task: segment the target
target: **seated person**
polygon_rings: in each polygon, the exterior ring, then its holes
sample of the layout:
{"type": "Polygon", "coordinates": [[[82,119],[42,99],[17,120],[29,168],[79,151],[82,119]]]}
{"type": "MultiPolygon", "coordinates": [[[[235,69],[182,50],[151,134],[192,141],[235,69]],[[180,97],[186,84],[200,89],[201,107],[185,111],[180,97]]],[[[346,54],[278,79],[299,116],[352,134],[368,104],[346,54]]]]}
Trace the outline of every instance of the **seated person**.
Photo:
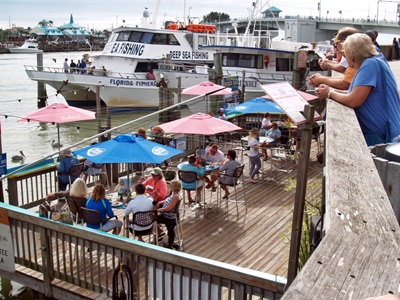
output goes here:
{"type": "MultiPolygon", "coordinates": [[[[118,184],[115,189],[118,193],[118,197],[120,197],[120,198],[128,196],[129,192],[130,192],[129,188],[125,185],[125,181],[124,179],[120,179],[118,184]]],[[[122,200],[121,198],[120,200],[122,200]]]]}
{"type": "Polygon", "coordinates": [[[58,171],[58,179],[59,191],[65,191],[71,179],[71,183],[72,183],[80,176],[69,176],[68,173],[73,165],[79,164],[79,160],[75,157],[73,155],[70,149],[66,149],[65,151],[64,149],[64,155],[65,157],[61,160],[60,164],[57,169],[58,171]]]}
{"type": "MultiPolygon", "coordinates": [[[[146,187],[142,184],[137,184],[135,188],[136,195],[134,199],[130,201],[124,212],[126,218],[129,218],[129,214],[132,213],[144,211],[149,211],[154,209],[151,199],[146,197],[145,194],[146,187]]],[[[144,227],[132,224],[128,226],[131,233],[135,230],[135,236],[137,236],[139,241],[143,241],[142,235],[146,235],[152,233],[152,225],[144,227]]]]}
{"type": "Polygon", "coordinates": [[[152,128],[152,134],[154,138],[154,142],[160,143],[161,144],[166,145],[165,136],[164,138],[165,133],[161,127],[157,125],[152,128]]]}
{"type": "Polygon", "coordinates": [[[158,202],[166,199],[168,195],[168,188],[162,171],[159,167],[155,167],[151,173],[151,177],[146,180],[144,177],[140,177],[139,182],[140,183],[144,184],[146,187],[146,192],[152,197],[154,201],[158,202]]]}
{"type": "MultiPolygon", "coordinates": [[[[86,183],[88,176],[100,175],[99,174],[101,173],[102,169],[95,166],[101,166],[96,164],[95,163],[88,159],[86,159],[84,163],[84,180],[86,183]]],[[[102,164],[101,165],[102,167],[102,164]]]]}
{"type": "Polygon", "coordinates": [[[174,243],[175,236],[175,232],[176,220],[179,207],[179,204],[181,200],[180,192],[182,188],[181,182],[178,180],[171,180],[171,186],[172,192],[170,196],[164,201],[157,203],[157,209],[162,212],[157,218],[158,223],[165,224],[167,228],[168,234],[168,243],[164,243],[163,246],[167,248],[171,248],[179,249],[179,245],[174,243]]]}
{"type": "MultiPolygon", "coordinates": [[[[100,213],[102,220],[106,220],[107,216],[111,218],[115,216],[110,203],[105,197],[106,194],[104,185],[99,183],[100,184],[96,184],[92,192],[92,194],[88,199],[86,203],[86,208],[96,210],[100,213]]],[[[112,234],[119,234],[121,230],[122,226],[122,222],[119,220],[110,220],[102,222],[102,231],[108,231],[113,230],[112,234]]],[[[87,224],[87,228],[99,229],[101,225],[93,225],[87,224]]]]}
{"type": "MultiPolygon", "coordinates": [[[[71,189],[68,191],[57,192],[48,194],[46,198],[46,201],[50,201],[56,199],[65,197],[69,197],[71,199],[75,202],[78,209],[81,207],[85,207],[86,201],[87,201],[88,191],[87,187],[83,179],[79,178],[77,178],[71,186],[71,189]]],[[[66,205],[65,204],[65,201],[61,201],[59,200],[57,205],[57,209],[61,210],[62,206],[66,205]]]]}
{"type": "Polygon", "coordinates": [[[220,167],[221,177],[220,175],[219,181],[220,187],[225,191],[224,195],[221,199],[228,199],[228,198],[230,194],[228,190],[227,185],[230,185],[234,183],[235,178],[229,177],[228,176],[231,176],[234,174],[235,169],[241,165],[236,159],[236,153],[235,151],[231,149],[232,150],[228,150],[226,157],[227,157],[227,161],[225,162],[223,166],[220,167]],[[224,174],[229,175],[224,177],[224,174]]]}
{"type": "Polygon", "coordinates": [[[268,142],[264,142],[259,146],[265,148],[263,149],[262,148],[263,158],[264,156],[263,160],[265,161],[269,158],[267,153],[267,149],[265,149],[266,148],[277,147],[279,143],[281,136],[281,132],[278,127],[278,125],[275,121],[274,123],[273,121],[272,126],[266,133],[266,136],[274,139],[273,142],[267,143],[268,142]]]}
{"type": "Polygon", "coordinates": [[[199,179],[199,180],[193,183],[189,183],[183,182],[182,183],[183,188],[186,189],[196,190],[196,197],[197,201],[193,200],[193,199],[189,190],[187,190],[187,192],[189,203],[193,203],[198,201],[201,199],[201,195],[202,189],[204,185],[204,181],[199,178],[202,178],[204,174],[204,168],[200,166],[196,166],[196,156],[192,155],[188,157],[188,163],[182,164],[180,170],[183,171],[192,171],[196,173],[199,179]]]}
{"type": "Polygon", "coordinates": [[[141,127],[137,130],[137,134],[135,135],[143,137],[144,139],[148,139],[147,138],[146,130],[142,127],[141,127]]]}
{"type": "MultiPolygon", "coordinates": [[[[219,150],[217,145],[213,144],[207,151],[206,149],[206,161],[210,163],[220,164],[221,167],[224,163],[225,159],[225,157],[224,153],[220,150],[219,150]]],[[[217,181],[219,174],[219,169],[211,171],[210,177],[209,179],[206,175],[203,179],[207,182],[206,188],[212,188],[212,191],[216,191],[216,187],[215,182],[217,181]]]]}

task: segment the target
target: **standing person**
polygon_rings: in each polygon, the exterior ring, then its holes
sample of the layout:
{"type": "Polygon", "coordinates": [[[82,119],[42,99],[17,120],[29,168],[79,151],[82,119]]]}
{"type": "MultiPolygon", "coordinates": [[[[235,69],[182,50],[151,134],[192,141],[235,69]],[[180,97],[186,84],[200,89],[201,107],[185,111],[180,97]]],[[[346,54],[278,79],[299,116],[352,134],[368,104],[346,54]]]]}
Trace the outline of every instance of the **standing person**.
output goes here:
{"type": "Polygon", "coordinates": [[[71,185],[79,176],[68,175],[70,168],[74,165],[79,164],[79,160],[75,157],[73,155],[70,149],[66,149],[65,151],[64,149],[64,155],[65,157],[61,160],[60,164],[57,169],[58,171],[58,179],[59,191],[65,191],[71,179],[71,185]]]}
{"type": "Polygon", "coordinates": [[[68,58],[65,58],[65,60],[63,64],[63,68],[65,73],[69,73],[69,71],[68,58]]]}
{"type": "Polygon", "coordinates": [[[229,185],[233,184],[236,179],[232,177],[236,169],[236,168],[240,166],[240,164],[236,159],[236,153],[233,149],[229,150],[228,151],[226,156],[227,160],[224,164],[220,169],[220,171],[222,174],[219,180],[220,187],[225,191],[224,195],[221,199],[228,199],[228,198],[230,194],[228,190],[227,185],[229,185]],[[225,175],[223,174],[227,175],[229,176],[223,176],[225,175]]]}
{"type": "Polygon", "coordinates": [[[248,153],[250,165],[249,172],[250,179],[249,179],[251,183],[257,183],[258,181],[254,178],[258,173],[261,168],[261,160],[259,154],[260,143],[259,142],[259,136],[260,136],[258,128],[252,128],[248,140],[248,144],[250,148],[248,153]]]}
{"type": "Polygon", "coordinates": [[[75,73],[76,71],[76,63],[72,60],[71,59],[70,67],[70,71],[71,73],[75,73]]]}
{"type": "MultiPolygon", "coordinates": [[[[106,193],[105,192],[105,188],[103,184],[96,184],[92,192],[92,194],[88,199],[86,203],[86,208],[98,211],[100,214],[102,220],[106,220],[107,216],[111,218],[115,216],[110,203],[105,197],[106,193]]],[[[107,221],[103,221],[102,226],[102,231],[109,232],[107,231],[113,230],[112,234],[119,234],[121,230],[122,226],[122,222],[119,220],[109,220],[107,221]]],[[[99,229],[101,225],[93,225],[87,224],[87,228],[99,229]]]]}
{"type": "Polygon", "coordinates": [[[348,92],[338,91],[331,88],[329,86],[323,85],[316,89],[316,95],[322,98],[330,98],[338,102],[354,109],[362,131],[368,146],[383,143],[391,142],[400,135],[400,100],[397,91],[397,85],[396,80],[389,66],[378,57],[378,52],[368,36],[364,34],[355,34],[348,37],[344,45],[344,50],[350,65],[354,67],[357,71],[348,92]]]}
{"type": "MultiPolygon", "coordinates": [[[[142,184],[137,184],[135,187],[136,196],[131,200],[125,210],[125,217],[129,219],[129,214],[132,213],[147,211],[153,210],[153,205],[151,199],[147,198],[144,194],[145,194],[146,187],[142,184]]],[[[137,236],[139,241],[143,241],[142,236],[143,235],[151,234],[153,225],[146,226],[132,225],[132,223],[129,227],[129,231],[131,232],[135,231],[135,236],[137,236]]]]}
{"type": "Polygon", "coordinates": [[[172,194],[164,201],[157,203],[156,207],[162,212],[158,217],[157,221],[162,224],[166,225],[168,233],[168,243],[164,243],[163,246],[169,248],[179,249],[179,245],[174,243],[175,236],[175,232],[176,220],[180,202],[182,198],[181,197],[180,192],[182,188],[181,182],[178,180],[172,180],[170,184],[171,184],[172,194]]]}
{"type": "Polygon", "coordinates": [[[151,173],[151,177],[146,180],[143,176],[139,179],[139,183],[145,184],[146,188],[146,192],[157,202],[164,200],[165,200],[168,195],[168,189],[167,184],[164,178],[163,172],[162,172],[161,168],[157,167],[156,166],[151,173]]]}
{"type": "Polygon", "coordinates": [[[83,74],[86,73],[86,67],[87,65],[85,60],[83,59],[82,59],[80,67],[81,68],[81,72],[79,73],[83,74]]]}
{"type": "Polygon", "coordinates": [[[393,45],[392,43],[395,53],[395,59],[398,60],[400,56],[399,54],[399,50],[400,50],[399,44],[396,38],[394,36],[393,41],[393,45]]]}

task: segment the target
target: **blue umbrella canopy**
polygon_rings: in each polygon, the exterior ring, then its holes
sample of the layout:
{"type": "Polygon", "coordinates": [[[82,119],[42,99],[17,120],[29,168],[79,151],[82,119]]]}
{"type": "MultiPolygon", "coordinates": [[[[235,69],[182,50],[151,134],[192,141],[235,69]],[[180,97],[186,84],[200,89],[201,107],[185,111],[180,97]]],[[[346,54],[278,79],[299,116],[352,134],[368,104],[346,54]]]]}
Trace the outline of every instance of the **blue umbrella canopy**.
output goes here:
{"type": "Polygon", "coordinates": [[[233,113],[252,114],[260,113],[264,113],[268,112],[274,114],[283,114],[284,112],[277,104],[272,101],[262,98],[255,98],[250,100],[231,107],[227,108],[228,114],[229,112],[233,113]]]}
{"type": "Polygon", "coordinates": [[[135,135],[126,134],[122,134],[111,140],[99,143],[74,151],[74,154],[79,155],[99,164],[102,163],[149,163],[160,164],[164,161],[178,154],[184,153],[183,151],[150,141],[135,135]]]}

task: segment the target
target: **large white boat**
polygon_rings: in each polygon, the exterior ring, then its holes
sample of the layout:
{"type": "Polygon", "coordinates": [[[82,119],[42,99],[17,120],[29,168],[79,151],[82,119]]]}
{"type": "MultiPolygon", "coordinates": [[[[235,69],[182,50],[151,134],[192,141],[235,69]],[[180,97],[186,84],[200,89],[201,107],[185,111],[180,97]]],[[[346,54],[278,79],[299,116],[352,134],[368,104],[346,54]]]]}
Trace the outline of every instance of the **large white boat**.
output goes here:
{"type": "Polygon", "coordinates": [[[18,47],[13,47],[9,48],[9,51],[12,53],[38,53],[43,52],[43,51],[39,49],[38,42],[34,39],[27,39],[22,46],[18,47]]]}
{"type": "MultiPolygon", "coordinates": [[[[243,34],[238,34],[235,26],[236,33],[223,33],[215,32],[215,27],[204,24],[196,24],[168,26],[172,29],[163,29],[155,27],[157,13],[153,14],[152,20],[147,22],[149,13],[145,10],[144,17],[145,21],[143,26],[121,27],[114,29],[102,53],[91,57],[90,68],[85,71],[75,69],[65,73],[62,68],[35,66],[26,66],[26,72],[30,79],[48,84],[57,90],[66,100],[71,105],[82,105],[95,103],[97,90],[101,99],[107,106],[114,107],[149,108],[160,107],[159,90],[152,71],[158,68],[158,63],[172,62],[178,64],[192,63],[198,65],[197,69],[213,66],[215,49],[207,46],[223,46],[227,47],[238,46],[253,48],[261,45],[265,48],[269,47],[273,36],[279,33],[253,31],[250,35],[248,30],[243,34]]],[[[158,0],[155,10],[157,12],[160,0],[158,0]]],[[[257,7],[252,0],[252,8],[257,7]]]]}

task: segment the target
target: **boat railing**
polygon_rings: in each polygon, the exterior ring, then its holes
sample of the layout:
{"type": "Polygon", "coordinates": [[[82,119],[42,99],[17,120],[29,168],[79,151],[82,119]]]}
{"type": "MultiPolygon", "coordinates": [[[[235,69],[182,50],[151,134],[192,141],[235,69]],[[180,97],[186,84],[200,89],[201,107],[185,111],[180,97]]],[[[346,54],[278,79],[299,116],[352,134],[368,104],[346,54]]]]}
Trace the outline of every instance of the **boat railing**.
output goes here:
{"type": "Polygon", "coordinates": [[[47,73],[56,73],[67,74],[80,75],[87,76],[85,75],[105,76],[115,78],[125,79],[144,80],[148,80],[146,76],[146,72],[140,73],[128,73],[114,72],[111,70],[104,71],[101,69],[96,69],[91,71],[90,69],[72,68],[69,69],[69,72],[66,73],[63,68],[55,67],[24,65],[26,71],[31,71],[47,73]]]}
{"type": "Polygon", "coordinates": [[[70,299],[74,292],[65,286],[73,286],[76,294],[81,287],[85,291],[90,291],[111,297],[113,293],[113,281],[120,280],[113,277],[115,269],[126,270],[133,280],[125,288],[131,288],[137,299],[146,299],[150,296],[154,299],[175,299],[174,295],[180,295],[179,299],[249,299],[278,299],[282,296],[286,280],[281,277],[212,260],[142,242],[77,225],[70,225],[39,217],[37,213],[2,203],[0,203],[0,209],[4,211],[3,220],[8,217],[9,226],[12,236],[12,245],[14,250],[15,272],[9,272],[1,268],[0,274],[11,279],[18,273],[18,282],[51,297],[56,294],[63,299],[70,299]]]}

